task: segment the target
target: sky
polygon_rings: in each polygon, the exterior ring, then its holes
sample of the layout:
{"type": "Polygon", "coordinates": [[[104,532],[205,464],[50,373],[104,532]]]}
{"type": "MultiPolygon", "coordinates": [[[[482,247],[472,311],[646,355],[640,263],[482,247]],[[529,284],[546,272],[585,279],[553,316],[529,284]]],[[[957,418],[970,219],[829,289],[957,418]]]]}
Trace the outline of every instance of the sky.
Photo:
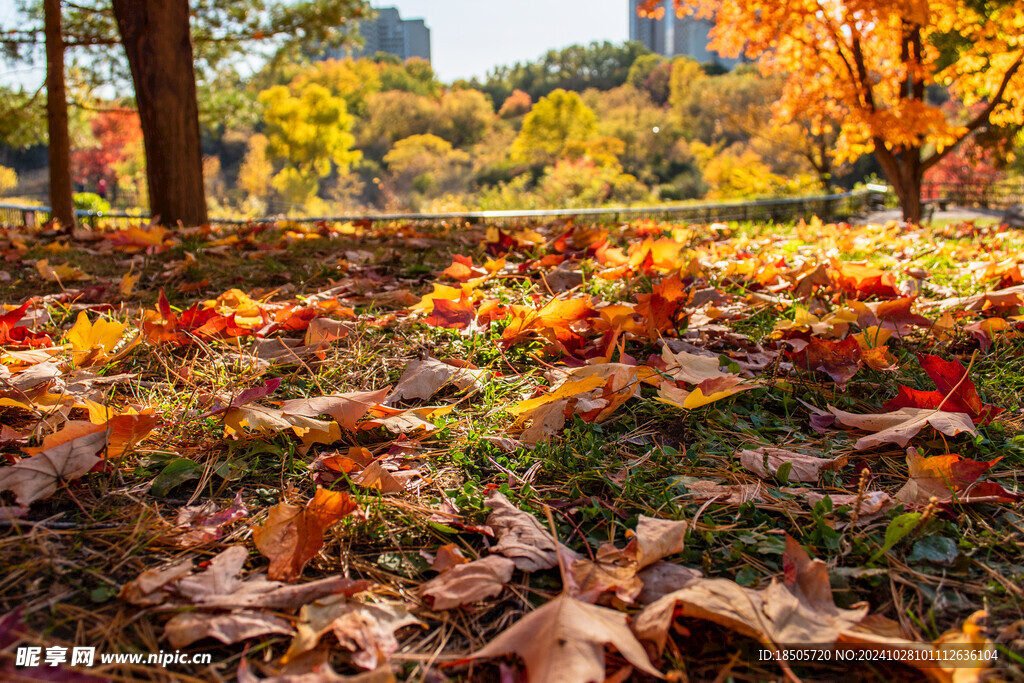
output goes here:
{"type": "Polygon", "coordinates": [[[374,7],[395,6],[404,19],[423,18],[431,32],[432,66],[440,79],[446,83],[460,78],[483,77],[493,67],[538,59],[548,50],[603,40],[620,43],[628,38],[628,2],[623,0],[394,0],[388,3],[374,2],[374,7]]]}
{"type": "MultiPolygon", "coordinates": [[[[548,50],[603,40],[620,43],[628,38],[628,0],[391,0],[371,3],[376,7],[395,6],[404,19],[424,19],[431,32],[432,65],[440,80],[447,82],[462,78],[483,77],[494,67],[538,59],[548,50]]],[[[42,70],[0,64],[0,85],[42,81],[42,70]]],[[[14,0],[0,0],[0,26],[10,26],[17,15],[14,0]]]]}

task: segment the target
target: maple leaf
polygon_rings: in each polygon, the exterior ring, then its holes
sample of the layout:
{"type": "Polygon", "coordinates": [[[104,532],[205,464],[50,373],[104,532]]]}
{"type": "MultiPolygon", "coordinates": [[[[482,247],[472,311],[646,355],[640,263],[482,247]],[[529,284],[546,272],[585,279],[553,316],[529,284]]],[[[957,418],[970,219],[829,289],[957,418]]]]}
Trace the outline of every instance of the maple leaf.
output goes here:
{"type": "MultiPolygon", "coordinates": [[[[112,361],[114,349],[120,344],[128,324],[99,319],[93,324],[85,312],[81,310],[74,326],[65,335],[65,341],[71,345],[74,363],[81,367],[103,364],[112,361]]],[[[121,356],[139,343],[140,339],[137,335],[127,343],[116,355],[121,356]]]]}
{"type": "Polygon", "coordinates": [[[661,334],[676,329],[680,324],[684,307],[692,298],[676,272],[669,277],[654,285],[650,294],[636,294],[636,311],[646,322],[648,337],[652,340],[658,339],[661,334]]]}
{"type": "Polygon", "coordinates": [[[728,375],[723,377],[703,380],[691,391],[684,390],[676,383],[665,382],[659,387],[658,396],[659,401],[684,410],[692,410],[747,390],[755,388],[755,384],[744,384],[737,375],[728,375]]]}
{"type": "Polygon", "coordinates": [[[515,566],[513,560],[497,555],[492,555],[481,559],[457,564],[448,568],[438,576],[421,585],[419,593],[433,610],[447,610],[498,595],[503,591],[505,586],[511,579],[515,566]]]}
{"type": "Polygon", "coordinates": [[[745,468],[766,479],[774,477],[780,467],[787,463],[791,466],[787,477],[788,481],[814,482],[818,481],[822,470],[836,470],[846,465],[848,459],[845,455],[832,459],[815,457],[779,448],[771,448],[761,447],[753,450],[741,450],[738,454],[741,463],[745,468]]]}
{"type": "Polygon", "coordinates": [[[247,516],[248,510],[242,501],[241,492],[237,492],[231,504],[223,509],[218,510],[216,504],[210,501],[201,505],[184,507],[179,510],[175,525],[181,532],[175,535],[173,540],[179,546],[188,547],[218,540],[224,535],[222,527],[247,516]]]}
{"type": "Polygon", "coordinates": [[[897,396],[883,405],[888,410],[907,408],[940,409],[951,412],[967,413],[975,424],[987,424],[1005,409],[983,404],[975,385],[967,376],[967,370],[958,360],[946,361],[936,355],[918,354],[918,359],[922,367],[939,389],[935,391],[925,391],[917,390],[901,385],[897,396]]]}
{"type": "Polygon", "coordinates": [[[926,426],[930,425],[938,431],[951,436],[964,432],[974,434],[975,429],[969,415],[959,412],[948,412],[934,409],[904,408],[886,413],[861,415],[845,412],[829,405],[828,409],[835,417],[836,423],[845,427],[859,429],[876,433],[862,437],[854,445],[858,451],[886,443],[895,443],[902,447],[906,446],[911,438],[926,426]]]}
{"type": "Polygon", "coordinates": [[[319,487],[313,497],[304,507],[283,502],[271,508],[266,519],[262,525],[253,529],[253,539],[259,551],[271,560],[268,576],[272,579],[277,580],[294,581],[300,576],[303,568],[323,548],[323,531],[358,508],[345,492],[334,492],[319,487]]]}
{"type": "Polygon", "coordinates": [[[0,490],[13,490],[18,504],[28,505],[37,500],[48,497],[57,491],[59,486],[82,476],[103,460],[96,455],[106,445],[106,432],[101,427],[100,431],[85,434],[58,444],[6,468],[0,469],[0,490]]]}
{"type": "Polygon", "coordinates": [[[60,265],[50,266],[47,259],[41,259],[35,263],[38,272],[45,280],[58,283],[88,280],[92,279],[92,277],[79,268],[71,266],[67,263],[60,265]]]}
{"type": "Polygon", "coordinates": [[[1008,492],[995,482],[985,482],[977,483],[977,479],[1001,459],[985,462],[972,461],[956,454],[922,457],[914,447],[906,451],[909,474],[908,482],[892,497],[898,501],[912,505],[927,505],[933,497],[939,502],[974,503],[986,502],[999,503],[1012,503],[1021,499],[1020,495],[1008,492]]]}
{"type": "Polygon", "coordinates": [[[48,335],[31,331],[28,327],[17,325],[28,309],[31,302],[27,300],[23,305],[0,316],[0,344],[5,345],[39,347],[49,347],[53,345],[53,341],[48,335]]]}
{"type": "Polygon", "coordinates": [[[182,648],[204,638],[212,638],[226,644],[231,644],[262,635],[277,634],[292,635],[295,630],[287,619],[262,612],[242,610],[224,614],[215,614],[195,612],[186,612],[175,615],[166,623],[164,633],[170,645],[175,648],[182,648]]]}
{"type": "Polygon", "coordinates": [[[465,329],[473,323],[475,315],[473,302],[463,293],[458,300],[438,299],[433,300],[433,307],[429,315],[425,318],[424,322],[429,325],[450,329],[460,330],[465,329]]]}
{"type": "Polygon", "coordinates": [[[392,387],[389,386],[376,391],[360,391],[302,399],[289,400],[282,403],[281,411],[285,416],[294,415],[306,417],[313,417],[323,414],[329,415],[337,421],[340,426],[350,431],[355,431],[358,423],[372,407],[385,400],[392,387]]]}
{"type": "Polygon", "coordinates": [[[788,354],[793,360],[795,366],[811,370],[824,372],[830,376],[840,390],[845,390],[847,382],[854,376],[861,366],[862,362],[862,353],[858,340],[851,336],[839,342],[830,341],[811,337],[806,346],[796,352],[792,352],[788,354]]]}
{"type": "Polygon", "coordinates": [[[428,399],[446,385],[450,383],[461,391],[477,392],[483,389],[484,383],[489,377],[488,371],[467,367],[462,367],[432,358],[422,360],[410,361],[390,396],[385,400],[385,405],[392,405],[400,401],[412,399],[428,399]]]}
{"type": "MultiPolygon", "coordinates": [[[[550,569],[558,564],[557,547],[556,542],[535,517],[517,508],[500,492],[494,491],[486,498],[486,503],[492,510],[486,521],[486,525],[492,529],[497,539],[497,544],[491,548],[491,552],[499,554],[512,560],[518,569],[529,572],[550,569]]],[[[564,555],[575,558],[575,553],[562,545],[564,555]]]]}
{"type": "Polygon", "coordinates": [[[664,678],[653,666],[640,644],[627,626],[627,617],[624,613],[579,601],[563,594],[523,617],[485,646],[461,662],[516,654],[524,661],[529,681],[558,681],[566,683],[586,683],[605,680],[605,645],[611,645],[635,668],[658,679],[664,678]]]}
{"type": "Polygon", "coordinates": [[[838,288],[853,298],[876,296],[884,298],[899,298],[899,293],[895,277],[892,273],[870,266],[859,264],[844,262],[832,258],[831,263],[833,281],[838,288]]]}
{"type": "Polygon", "coordinates": [[[341,646],[353,652],[352,662],[363,669],[374,669],[386,662],[391,654],[398,650],[399,645],[393,632],[410,625],[425,626],[408,612],[405,606],[399,603],[364,603],[350,600],[344,595],[335,595],[304,605],[300,611],[295,636],[283,660],[287,662],[316,647],[321,637],[332,631],[341,646]]]}

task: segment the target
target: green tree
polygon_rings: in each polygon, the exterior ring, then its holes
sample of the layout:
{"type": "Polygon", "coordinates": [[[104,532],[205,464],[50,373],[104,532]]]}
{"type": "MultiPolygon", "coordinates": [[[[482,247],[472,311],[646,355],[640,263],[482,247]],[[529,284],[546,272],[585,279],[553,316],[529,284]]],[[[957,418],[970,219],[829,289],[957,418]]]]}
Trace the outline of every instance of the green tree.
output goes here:
{"type": "Polygon", "coordinates": [[[314,83],[306,84],[298,96],[294,95],[284,86],[276,86],[260,93],[259,100],[264,107],[264,119],[269,151],[286,165],[273,177],[272,184],[287,202],[298,205],[313,203],[319,190],[319,181],[331,173],[332,167],[343,173],[347,171],[351,163],[361,158],[360,152],[352,149],[355,140],[350,132],[353,121],[342,98],[332,96],[327,89],[314,83]]]}
{"type": "Polygon", "coordinates": [[[597,128],[597,116],[582,100],[577,93],[559,89],[537,101],[524,119],[522,128],[512,145],[510,155],[513,161],[534,164],[549,164],[562,157],[570,146],[586,142],[594,138],[597,128]]]}

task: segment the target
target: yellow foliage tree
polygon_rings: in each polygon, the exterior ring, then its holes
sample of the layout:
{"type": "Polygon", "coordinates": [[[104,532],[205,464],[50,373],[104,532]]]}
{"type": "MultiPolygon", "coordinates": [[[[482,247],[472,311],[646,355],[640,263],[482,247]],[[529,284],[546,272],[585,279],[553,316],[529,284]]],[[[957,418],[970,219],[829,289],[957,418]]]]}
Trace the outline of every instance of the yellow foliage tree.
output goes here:
{"type": "Polygon", "coordinates": [[[342,98],[333,96],[326,88],[315,83],[307,83],[296,97],[285,86],[276,86],[260,93],[259,101],[265,107],[264,117],[269,152],[286,164],[273,178],[272,184],[285,200],[294,205],[307,205],[315,199],[319,190],[319,180],[331,173],[332,165],[342,172],[347,172],[350,164],[361,158],[361,152],[352,149],[355,140],[350,132],[353,121],[342,98]]]}
{"type": "MultiPolygon", "coordinates": [[[[905,219],[917,221],[921,215],[920,187],[924,173],[968,137],[988,124],[1024,124],[1024,80],[1020,73],[1024,50],[1019,38],[1024,21],[1024,0],[979,3],[974,0],[817,0],[755,0],[729,3],[722,0],[674,0],[677,12],[715,18],[711,47],[726,55],[741,54],[758,59],[763,73],[784,76],[784,92],[773,114],[784,122],[801,116],[841,122],[833,157],[840,163],[873,152],[900,199],[905,219]],[[945,87],[964,109],[950,119],[928,97],[929,86],[945,87]]],[[[663,11],[658,0],[645,0],[639,11],[656,15],[663,11]]]]}
{"type": "Polygon", "coordinates": [[[514,162],[523,163],[549,164],[562,157],[568,147],[577,146],[590,140],[595,136],[597,127],[597,115],[585,104],[577,93],[558,89],[539,99],[524,119],[522,128],[512,145],[510,155],[514,162]]]}

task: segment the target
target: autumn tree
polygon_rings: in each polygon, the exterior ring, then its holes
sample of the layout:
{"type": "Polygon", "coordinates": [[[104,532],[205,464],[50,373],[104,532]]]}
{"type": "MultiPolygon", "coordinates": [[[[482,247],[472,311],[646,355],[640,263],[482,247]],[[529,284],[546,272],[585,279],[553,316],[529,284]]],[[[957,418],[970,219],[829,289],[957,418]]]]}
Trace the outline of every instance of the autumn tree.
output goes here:
{"type": "MultiPolygon", "coordinates": [[[[79,0],[65,5],[65,33],[73,36],[63,44],[92,51],[85,63],[118,80],[124,73],[120,55],[109,47],[122,43],[145,135],[148,179],[152,194],[151,209],[166,223],[198,224],[206,221],[197,95],[197,76],[209,82],[220,81],[221,87],[208,89],[209,99],[230,104],[237,89],[223,88],[222,70],[225,64],[239,56],[285,59],[308,58],[350,40],[356,18],[367,12],[364,0],[302,0],[295,2],[256,0],[228,3],[217,0],[79,0]]],[[[44,4],[55,0],[27,0],[22,9],[27,26],[7,30],[0,41],[11,52],[43,43],[42,23],[44,4]]]]}
{"type": "MultiPolygon", "coordinates": [[[[1017,0],[984,3],[971,0],[918,0],[907,2],[830,0],[812,3],[794,1],[729,3],[718,0],[674,0],[677,11],[716,19],[711,48],[731,57],[741,53],[757,59],[763,73],[781,75],[785,80],[783,96],[773,113],[785,122],[804,115],[813,120],[831,119],[841,122],[833,158],[842,162],[873,152],[899,197],[905,220],[918,221],[921,216],[921,184],[924,173],[971,136],[991,124],[1024,123],[1024,80],[1019,73],[1024,54],[1019,44],[1020,26],[1024,25],[1024,2],[1017,0]],[[929,97],[930,85],[943,87],[966,108],[981,102],[981,110],[961,121],[948,117],[929,97]]],[[[648,0],[640,11],[658,13],[660,2],[648,0]]]]}
{"type": "Polygon", "coordinates": [[[273,173],[273,167],[267,152],[269,143],[265,135],[255,134],[250,137],[247,146],[247,150],[239,171],[237,181],[239,188],[246,192],[250,197],[259,200],[265,200],[270,190],[273,173]]]}
{"type": "Polygon", "coordinates": [[[346,172],[350,164],[360,158],[361,153],[351,150],[355,140],[351,133],[353,119],[347,112],[344,100],[331,95],[327,89],[314,83],[308,83],[298,95],[293,95],[285,86],[276,86],[261,93],[258,100],[265,108],[264,118],[269,152],[286,165],[273,177],[272,184],[285,200],[294,205],[305,205],[314,201],[319,190],[319,181],[336,169],[340,172],[346,172]]]}
{"type": "Polygon", "coordinates": [[[592,139],[596,133],[597,117],[591,109],[587,107],[577,93],[558,89],[537,101],[524,119],[522,128],[510,150],[510,156],[515,161],[536,164],[550,163],[561,157],[570,145],[592,139]]]}

